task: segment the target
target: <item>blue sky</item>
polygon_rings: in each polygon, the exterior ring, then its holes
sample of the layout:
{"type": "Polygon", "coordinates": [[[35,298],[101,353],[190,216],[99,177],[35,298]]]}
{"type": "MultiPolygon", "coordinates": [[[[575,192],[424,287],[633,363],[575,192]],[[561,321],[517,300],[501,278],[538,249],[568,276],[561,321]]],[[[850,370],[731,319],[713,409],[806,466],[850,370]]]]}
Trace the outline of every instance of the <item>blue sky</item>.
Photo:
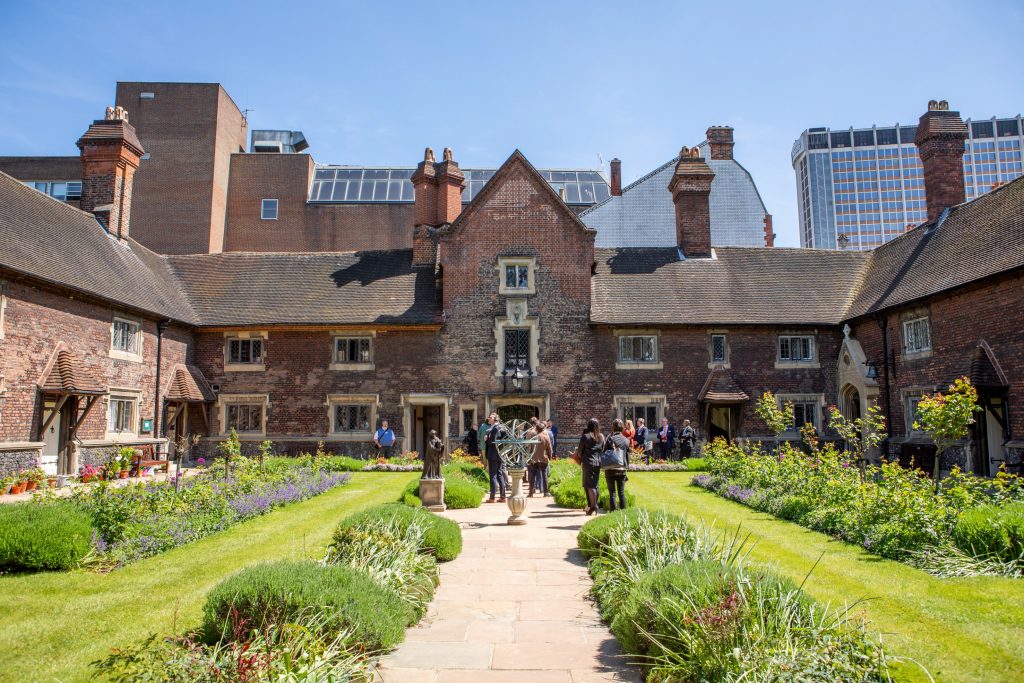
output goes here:
{"type": "Polygon", "coordinates": [[[518,147],[537,166],[596,167],[618,155],[626,183],[671,158],[681,146],[700,142],[708,125],[727,124],[736,127],[736,157],[752,174],[774,219],[780,245],[798,246],[795,181],[790,161],[791,144],[804,128],[821,125],[840,127],[915,121],[930,99],[946,99],[966,117],[1008,116],[1024,111],[1024,82],[1019,69],[1024,38],[1024,4],[1017,0],[901,2],[505,2],[280,2],[68,3],[0,1],[0,155],[76,155],[74,141],[113,99],[116,80],[222,82],[239,107],[250,109],[250,127],[302,129],[318,162],[363,164],[413,164],[426,146],[451,147],[462,166],[496,166],[518,147]]]}

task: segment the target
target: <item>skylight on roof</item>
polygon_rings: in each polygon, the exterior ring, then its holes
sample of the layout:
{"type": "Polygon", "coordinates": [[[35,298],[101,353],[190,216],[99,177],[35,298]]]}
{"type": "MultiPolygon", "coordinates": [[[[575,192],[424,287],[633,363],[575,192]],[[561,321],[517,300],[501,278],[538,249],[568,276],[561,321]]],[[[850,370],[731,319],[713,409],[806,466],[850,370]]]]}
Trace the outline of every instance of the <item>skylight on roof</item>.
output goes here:
{"type": "MultiPolygon", "coordinates": [[[[410,203],[414,201],[414,190],[410,180],[415,168],[386,168],[331,166],[317,166],[309,196],[310,203],[410,203]]],[[[610,193],[608,183],[600,172],[591,170],[540,170],[541,174],[551,185],[556,192],[565,189],[565,201],[570,204],[595,204],[608,198],[610,193]]],[[[467,184],[462,195],[463,204],[470,202],[495,173],[496,169],[463,169],[467,184]]]]}

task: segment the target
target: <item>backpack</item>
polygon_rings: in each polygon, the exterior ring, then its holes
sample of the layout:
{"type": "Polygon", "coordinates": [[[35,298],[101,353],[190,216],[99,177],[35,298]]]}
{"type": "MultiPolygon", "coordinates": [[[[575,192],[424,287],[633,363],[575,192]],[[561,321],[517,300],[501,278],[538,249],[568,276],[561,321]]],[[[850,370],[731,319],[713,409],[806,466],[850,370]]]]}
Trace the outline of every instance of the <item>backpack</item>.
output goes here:
{"type": "Polygon", "coordinates": [[[620,448],[609,438],[609,444],[613,447],[607,448],[601,453],[600,460],[600,468],[602,471],[607,470],[626,470],[626,454],[624,450],[620,448]]]}

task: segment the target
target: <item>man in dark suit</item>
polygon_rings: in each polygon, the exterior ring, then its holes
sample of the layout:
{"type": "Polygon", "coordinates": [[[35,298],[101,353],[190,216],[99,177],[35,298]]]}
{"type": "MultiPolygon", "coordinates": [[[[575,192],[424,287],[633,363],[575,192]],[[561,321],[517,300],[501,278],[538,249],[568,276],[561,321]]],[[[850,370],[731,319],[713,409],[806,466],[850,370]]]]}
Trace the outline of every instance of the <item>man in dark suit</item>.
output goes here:
{"type": "Polygon", "coordinates": [[[506,431],[502,425],[497,414],[493,412],[487,419],[489,426],[485,439],[485,453],[490,481],[490,494],[487,503],[494,503],[496,494],[500,489],[500,497],[497,502],[506,502],[506,483],[502,467],[502,463],[497,446],[496,441],[505,438],[506,431]]]}
{"type": "Polygon", "coordinates": [[[667,418],[662,418],[661,425],[658,430],[657,434],[659,445],[660,458],[664,460],[668,460],[674,448],[676,435],[674,426],[670,425],[667,418]]]}

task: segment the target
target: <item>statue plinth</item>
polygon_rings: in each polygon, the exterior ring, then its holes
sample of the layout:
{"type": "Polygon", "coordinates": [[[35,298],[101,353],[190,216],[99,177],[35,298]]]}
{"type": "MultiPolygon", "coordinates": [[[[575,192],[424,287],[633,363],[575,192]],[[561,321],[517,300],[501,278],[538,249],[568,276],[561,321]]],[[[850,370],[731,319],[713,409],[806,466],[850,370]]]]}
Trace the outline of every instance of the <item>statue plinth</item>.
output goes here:
{"type": "Polygon", "coordinates": [[[442,512],[446,510],[446,506],[444,502],[444,479],[420,479],[419,495],[423,506],[432,512],[442,512]]]}
{"type": "Polygon", "coordinates": [[[508,471],[511,479],[512,485],[511,495],[507,497],[507,504],[512,514],[507,521],[507,525],[525,525],[528,521],[522,516],[525,512],[527,505],[526,497],[523,492],[523,482],[525,474],[525,469],[519,468],[509,468],[508,471]]]}

